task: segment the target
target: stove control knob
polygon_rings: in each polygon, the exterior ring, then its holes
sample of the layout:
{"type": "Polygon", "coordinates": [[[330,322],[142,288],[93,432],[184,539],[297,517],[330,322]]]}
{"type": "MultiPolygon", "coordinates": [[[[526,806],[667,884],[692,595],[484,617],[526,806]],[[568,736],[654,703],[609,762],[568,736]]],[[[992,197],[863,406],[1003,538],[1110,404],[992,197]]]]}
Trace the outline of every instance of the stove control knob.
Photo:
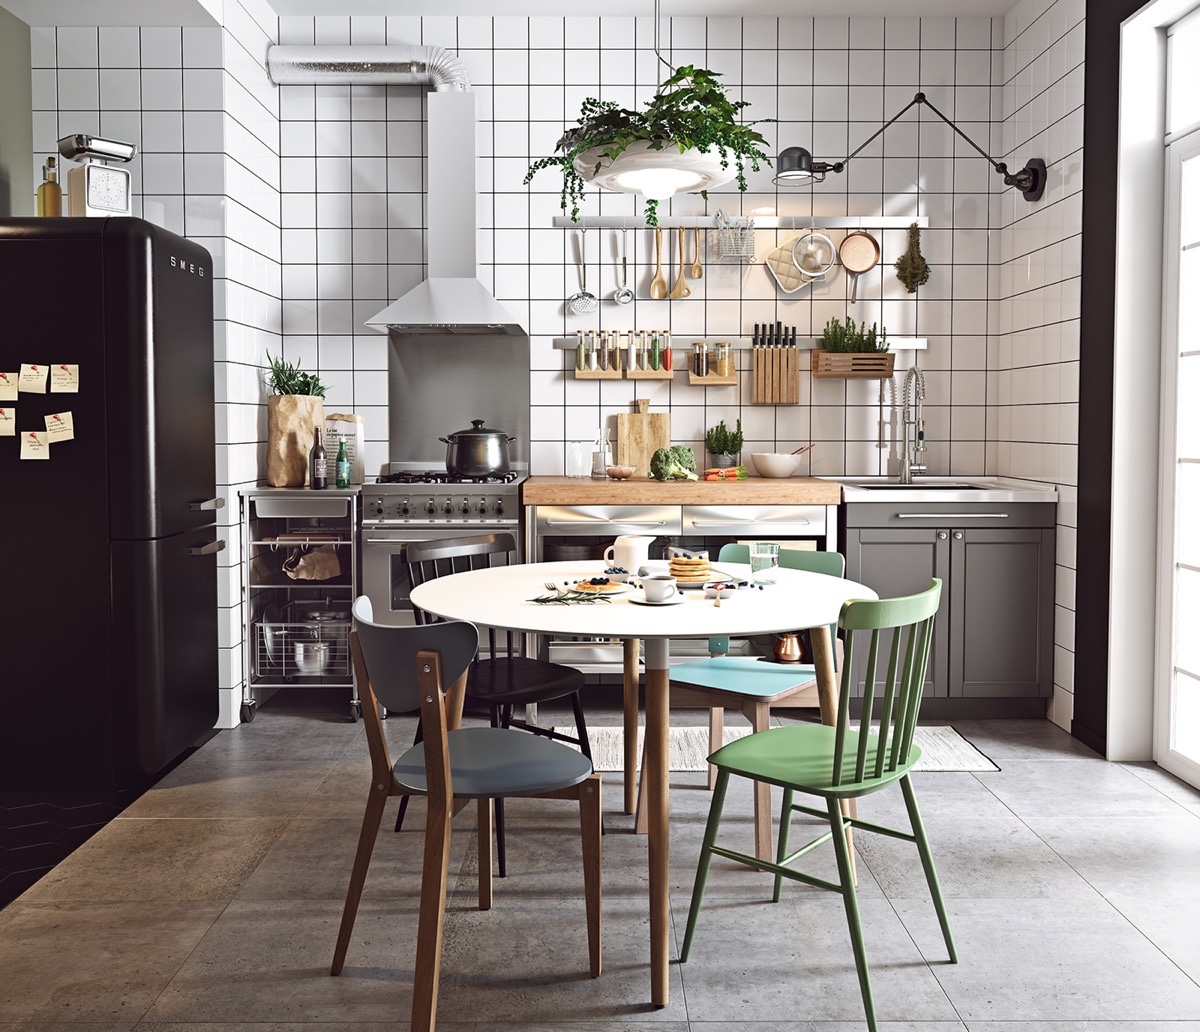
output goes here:
{"type": "Polygon", "coordinates": [[[382,516],[384,513],[384,504],[382,499],[376,499],[374,506],[374,512],[376,516],[382,516]]]}
{"type": "Polygon", "coordinates": [[[410,516],[410,506],[408,502],[405,502],[400,505],[399,511],[401,516],[406,517],[410,516]]]}
{"type": "Polygon", "coordinates": [[[487,514],[487,507],[486,503],[482,502],[478,505],[478,513],[482,516],[487,514]]]}
{"type": "Polygon", "coordinates": [[[464,502],[461,506],[461,513],[464,517],[470,515],[471,511],[469,503],[464,502]]]}
{"type": "Polygon", "coordinates": [[[494,507],[494,511],[495,515],[499,516],[504,513],[503,501],[497,501],[494,507]]]}
{"type": "Polygon", "coordinates": [[[425,509],[426,514],[431,516],[435,514],[436,508],[432,500],[426,504],[425,509]]]}
{"type": "Polygon", "coordinates": [[[453,511],[453,506],[448,500],[443,507],[443,513],[448,516],[452,515],[453,511]]]}

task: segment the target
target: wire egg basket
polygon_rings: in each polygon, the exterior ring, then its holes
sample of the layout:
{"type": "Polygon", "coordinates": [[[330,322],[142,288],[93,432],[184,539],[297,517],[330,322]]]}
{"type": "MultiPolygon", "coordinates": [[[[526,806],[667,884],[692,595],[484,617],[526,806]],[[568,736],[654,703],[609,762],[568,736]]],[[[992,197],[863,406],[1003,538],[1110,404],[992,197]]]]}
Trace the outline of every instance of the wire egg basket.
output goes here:
{"type": "Polygon", "coordinates": [[[718,233],[717,246],[717,256],[719,260],[753,263],[755,256],[754,219],[742,216],[728,216],[719,209],[714,217],[718,233]]]}

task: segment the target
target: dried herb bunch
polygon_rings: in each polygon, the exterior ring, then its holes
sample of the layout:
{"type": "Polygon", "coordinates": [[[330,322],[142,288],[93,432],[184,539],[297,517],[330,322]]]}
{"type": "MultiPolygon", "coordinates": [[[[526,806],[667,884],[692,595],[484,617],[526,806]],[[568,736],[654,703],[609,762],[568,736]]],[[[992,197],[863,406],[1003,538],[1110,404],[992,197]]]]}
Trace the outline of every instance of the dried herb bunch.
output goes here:
{"type": "Polygon", "coordinates": [[[904,252],[895,264],[898,279],[905,285],[909,293],[917,292],[918,287],[928,282],[930,274],[929,267],[920,250],[920,229],[917,223],[912,223],[908,230],[908,242],[904,252]]]}

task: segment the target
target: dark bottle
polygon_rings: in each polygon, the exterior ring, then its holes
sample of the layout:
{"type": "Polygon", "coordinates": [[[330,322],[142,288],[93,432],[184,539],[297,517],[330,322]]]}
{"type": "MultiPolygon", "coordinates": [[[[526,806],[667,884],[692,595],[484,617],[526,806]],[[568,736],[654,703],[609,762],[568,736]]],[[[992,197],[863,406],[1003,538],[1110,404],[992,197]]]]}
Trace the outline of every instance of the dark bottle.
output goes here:
{"type": "Polygon", "coordinates": [[[344,439],[339,442],[339,446],[336,461],[335,486],[339,489],[349,488],[350,466],[344,439]]]}
{"type": "Polygon", "coordinates": [[[311,489],[326,489],[328,485],[328,465],[327,456],[322,441],[322,430],[318,427],[314,427],[314,442],[309,455],[310,485],[311,489]]]}

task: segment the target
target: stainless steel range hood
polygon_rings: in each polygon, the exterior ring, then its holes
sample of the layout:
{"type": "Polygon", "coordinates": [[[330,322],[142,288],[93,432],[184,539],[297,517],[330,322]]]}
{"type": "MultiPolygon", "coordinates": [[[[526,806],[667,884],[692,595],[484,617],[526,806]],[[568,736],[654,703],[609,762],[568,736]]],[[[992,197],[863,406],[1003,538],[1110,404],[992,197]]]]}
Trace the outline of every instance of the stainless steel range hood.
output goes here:
{"type": "Polygon", "coordinates": [[[525,334],[525,330],[476,277],[475,94],[465,92],[428,94],[427,143],[427,279],[365,323],[375,330],[408,335],[525,334]]]}
{"type": "Polygon", "coordinates": [[[419,85],[433,88],[427,96],[426,240],[427,279],[365,323],[377,331],[408,335],[525,335],[525,330],[476,277],[475,99],[464,66],[456,56],[440,47],[390,46],[270,46],[267,54],[269,75],[275,84],[357,83],[419,85]]]}

